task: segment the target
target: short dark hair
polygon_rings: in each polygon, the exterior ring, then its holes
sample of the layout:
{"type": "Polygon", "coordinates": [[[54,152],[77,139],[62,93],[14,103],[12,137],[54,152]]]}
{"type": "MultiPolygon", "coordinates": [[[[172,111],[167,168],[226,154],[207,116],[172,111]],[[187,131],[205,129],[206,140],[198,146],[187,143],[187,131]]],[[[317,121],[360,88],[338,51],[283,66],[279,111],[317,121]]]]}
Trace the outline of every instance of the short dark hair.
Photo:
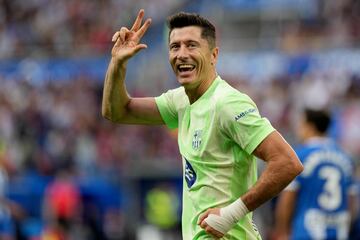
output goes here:
{"type": "Polygon", "coordinates": [[[331,117],[329,112],[325,110],[316,110],[307,108],[307,109],[304,110],[305,118],[306,122],[307,122],[313,125],[316,129],[316,130],[322,134],[325,134],[328,129],[329,126],[331,121],[331,117]]]}
{"type": "Polygon", "coordinates": [[[175,14],[168,17],[167,21],[167,25],[169,28],[169,38],[173,29],[177,28],[181,28],[189,26],[197,26],[201,28],[202,30],[201,36],[202,38],[207,40],[209,44],[210,48],[214,48],[216,45],[216,31],[214,26],[210,21],[203,17],[198,14],[194,13],[179,12],[175,14]]]}

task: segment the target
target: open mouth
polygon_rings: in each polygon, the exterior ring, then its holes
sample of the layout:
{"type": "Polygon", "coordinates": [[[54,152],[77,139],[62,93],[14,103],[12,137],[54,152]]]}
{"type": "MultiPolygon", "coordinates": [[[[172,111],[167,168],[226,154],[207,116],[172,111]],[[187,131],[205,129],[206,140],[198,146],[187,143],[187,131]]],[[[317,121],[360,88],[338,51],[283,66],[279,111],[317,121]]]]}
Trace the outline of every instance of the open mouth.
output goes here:
{"type": "Polygon", "coordinates": [[[190,72],[194,70],[195,69],[195,65],[189,64],[180,64],[177,66],[177,70],[182,73],[190,72]]]}

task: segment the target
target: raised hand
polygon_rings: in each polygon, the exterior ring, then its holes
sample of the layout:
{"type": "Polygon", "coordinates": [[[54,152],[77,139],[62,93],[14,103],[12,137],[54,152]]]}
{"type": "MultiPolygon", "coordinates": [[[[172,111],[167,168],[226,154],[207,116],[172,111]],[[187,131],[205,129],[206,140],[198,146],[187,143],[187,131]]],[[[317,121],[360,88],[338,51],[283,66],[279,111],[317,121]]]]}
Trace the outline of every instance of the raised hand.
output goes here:
{"type": "Polygon", "coordinates": [[[112,57],[121,62],[125,62],[134,55],[142,49],[147,48],[147,45],[139,42],[147,30],[151,23],[151,19],[149,17],[142,25],[142,21],[144,16],[144,11],[145,10],[141,9],[138,14],[136,19],[133,25],[130,30],[125,27],[123,27],[113,35],[112,40],[115,43],[111,51],[112,57]]]}

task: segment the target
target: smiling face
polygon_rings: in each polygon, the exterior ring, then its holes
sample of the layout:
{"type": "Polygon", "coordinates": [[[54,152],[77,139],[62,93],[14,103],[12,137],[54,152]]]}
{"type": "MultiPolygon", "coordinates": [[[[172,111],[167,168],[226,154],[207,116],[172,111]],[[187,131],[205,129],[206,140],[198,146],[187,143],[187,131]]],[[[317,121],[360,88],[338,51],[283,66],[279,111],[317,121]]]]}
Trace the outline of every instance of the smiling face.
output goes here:
{"type": "Polygon", "coordinates": [[[191,89],[198,87],[203,82],[213,80],[216,75],[215,65],[217,60],[218,48],[210,48],[208,41],[201,36],[202,31],[201,27],[195,26],[186,26],[188,27],[176,28],[171,31],[169,38],[169,60],[173,70],[179,83],[186,88],[191,89]]]}

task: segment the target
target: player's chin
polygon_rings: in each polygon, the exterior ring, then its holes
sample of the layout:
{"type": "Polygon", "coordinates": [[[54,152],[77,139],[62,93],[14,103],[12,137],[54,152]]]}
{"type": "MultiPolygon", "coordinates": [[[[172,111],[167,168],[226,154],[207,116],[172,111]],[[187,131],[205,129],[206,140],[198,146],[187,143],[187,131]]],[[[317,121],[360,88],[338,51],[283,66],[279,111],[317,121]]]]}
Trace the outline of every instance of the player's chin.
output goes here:
{"type": "Polygon", "coordinates": [[[191,86],[191,81],[192,83],[191,79],[186,78],[182,78],[178,77],[177,79],[180,85],[185,86],[183,87],[187,87],[191,86]]]}
{"type": "Polygon", "coordinates": [[[195,76],[179,77],[178,75],[177,80],[179,83],[181,85],[187,88],[191,88],[196,85],[196,80],[195,76]]]}
{"type": "Polygon", "coordinates": [[[177,79],[177,81],[182,85],[186,85],[184,84],[188,85],[191,84],[195,82],[196,76],[195,72],[193,72],[185,74],[181,73],[176,75],[177,79]]]}

